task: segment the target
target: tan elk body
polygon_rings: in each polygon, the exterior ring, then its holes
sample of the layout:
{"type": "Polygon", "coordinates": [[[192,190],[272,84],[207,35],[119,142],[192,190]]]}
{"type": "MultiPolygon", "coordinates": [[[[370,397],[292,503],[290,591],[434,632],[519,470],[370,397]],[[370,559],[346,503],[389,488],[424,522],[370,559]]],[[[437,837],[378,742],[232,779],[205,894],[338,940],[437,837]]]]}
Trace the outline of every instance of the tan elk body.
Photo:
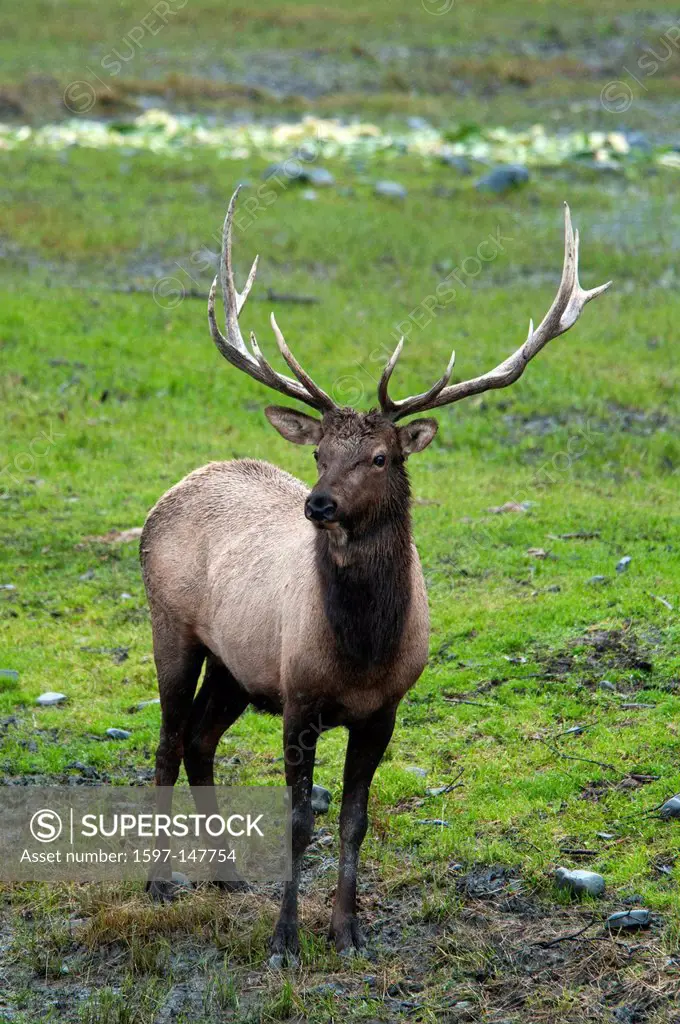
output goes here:
{"type": "MultiPolygon", "coordinates": [[[[423,419],[396,426],[401,418],[514,382],[541,347],[573,326],[585,304],[609,286],[583,291],[578,281],[578,240],[565,207],[565,256],[561,283],[549,312],[520,348],[494,370],[471,380],[449,384],[454,362],[428,392],[399,401],[391,400],[387,386],[403,345],[400,341],[377,387],[380,409],[365,414],[338,407],[295,360],[272,317],[278,346],[295,379],[274,372],[251,334],[249,350],[237,323],[255,277],[256,259],[241,294],[235,290],[232,260],[232,221],[238,189],[230,203],[224,227],[220,277],[226,322],[226,338],[217,325],[214,308],[217,278],[211,289],[207,312],[213,340],[227,360],[265,385],[318,410],[321,420],[281,406],[264,410],[272,425],[290,441],[315,445],[319,476],[313,491],[276,466],[252,460],[212,463],[190,474],[162,497],[147,517],[141,544],[142,568],[150,606],[162,715],[161,737],[156,760],[156,784],[173,787],[183,759],[190,784],[199,791],[214,784],[214,752],[223,733],[249,705],[283,715],[285,778],[292,791],[293,879],[286,884],[271,950],[276,964],[298,953],[297,902],[301,860],[313,829],[311,796],[316,740],[326,729],[343,725],[349,731],[340,816],[340,863],[330,933],[339,951],[350,950],[361,944],[355,909],[359,850],[367,828],[367,804],[371,781],[391,737],[398,703],[425,668],[430,637],[425,583],[411,534],[410,495],[405,459],[427,446],[437,432],[436,420],[423,419]],[[204,663],[206,672],[198,695],[196,688],[204,663]]],[[[172,885],[161,873],[149,885],[156,898],[170,897],[172,885]]]]}

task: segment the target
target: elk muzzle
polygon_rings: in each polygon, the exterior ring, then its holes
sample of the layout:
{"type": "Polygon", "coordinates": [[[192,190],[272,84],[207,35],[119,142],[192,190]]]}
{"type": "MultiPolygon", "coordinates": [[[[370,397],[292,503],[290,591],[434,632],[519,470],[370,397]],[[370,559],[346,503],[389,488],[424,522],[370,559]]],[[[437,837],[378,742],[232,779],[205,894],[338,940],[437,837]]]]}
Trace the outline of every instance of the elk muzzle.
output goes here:
{"type": "Polygon", "coordinates": [[[337,518],[338,505],[331,495],[323,491],[312,491],[305,502],[305,515],[307,519],[319,525],[330,524],[337,522],[337,518]]]}

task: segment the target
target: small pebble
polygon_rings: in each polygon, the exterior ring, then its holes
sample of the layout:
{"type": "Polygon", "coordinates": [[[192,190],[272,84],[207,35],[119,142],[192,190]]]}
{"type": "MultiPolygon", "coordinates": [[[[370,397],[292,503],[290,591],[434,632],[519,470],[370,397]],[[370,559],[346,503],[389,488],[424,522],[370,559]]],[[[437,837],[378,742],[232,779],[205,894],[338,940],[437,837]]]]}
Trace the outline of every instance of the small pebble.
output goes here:
{"type": "Polygon", "coordinates": [[[602,584],[607,581],[607,577],[603,575],[595,575],[590,577],[587,582],[592,585],[595,584],[602,584]]]}
{"type": "Polygon", "coordinates": [[[616,563],[616,569],[617,573],[622,573],[626,571],[628,567],[632,560],[632,556],[624,556],[616,563]]]}
{"type": "Polygon", "coordinates": [[[316,167],[303,170],[302,178],[309,184],[314,187],[328,187],[335,184],[335,179],[332,173],[324,168],[316,167]]]}
{"type": "Polygon", "coordinates": [[[84,573],[79,576],[80,581],[88,581],[94,578],[95,574],[94,569],[90,568],[84,573]]]}
{"type": "Polygon", "coordinates": [[[329,809],[331,800],[331,793],[323,787],[317,785],[313,785],[312,790],[311,804],[313,812],[318,815],[327,813],[329,809]]]}
{"type": "Polygon", "coordinates": [[[51,706],[59,704],[68,699],[67,696],[61,693],[48,691],[36,698],[36,703],[41,706],[51,706]]]}
{"type": "Polygon", "coordinates": [[[405,770],[411,774],[424,778],[428,775],[427,770],[420,767],[414,766],[407,766],[405,770]]]}
{"type": "Polygon", "coordinates": [[[616,686],[607,680],[602,680],[598,685],[599,689],[611,692],[616,692],[616,686]]]}
{"type": "Polygon", "coordinates": [[[184,874],[177,871],[173,871],[171,877],[171,881],[177,886],[181,888],[191,889],[195,888],[193,882],[184,874]]]}
{"type": "Polygon", "coordinates": [[[4,584],[0,585],[0,590],[3,590],[12,591],[16,589],[16,586],[12,584],[4,584]]]}
{"type": "Polygon", "coordinates": [[[500,194],[525,184],[529,181],[529,171],[522,165],[508,165],[495,168],[478,180],[475,187],[479,190],[492,192],[500,194]]]}
{"type": "Polygon", "coordinates": [[[307,201],[315,201],[317,198],[317,194],[315,190],[311,188],[302,191],[301,198],[307,201]]]}
{"type": "Polygon", "coordinates": [[[466,157],[461,155],[444,155],[442,158],[442,162],[448,166],[453,168],[463,175],[470,175],[472,171],[471,165],[466,157]]]}
{"type": "Polygon", "coordinates": [[[132,599],[132,595],[126,592],[124,592],[120,594],[120,599],[123,600],[130,600],[132,599]]]}
{"type": "Polygon", "coordinates": [[[0,669],[0,679],[5,679],[14,681],[18,681],[19,677],[19,673],[17,670],[9,669],[0,669]]]}
{"type": "Polygon", "coordinates": [[[391,198],[404,199],[407,194],[407,189],[402,185],[398,183],[390,181],[380,181],[375,184],[374,191],[376,195],[391,198]]]}
{"type": "Polygon", "coordinates": [[[610,840],[615,838],[615,834],[606,832],[599,832],[595,835],[599,838],[605,840],[610,840]]]}
{"type": "Polygon", "coordinates": [[[662,819],[666,820],[667,819],[680,817],[680,794],[676,794],[665,802],[662,806],[659,813],[662,819]]]}
{"type": "Polygon", "coordinates": [[[125,740],[131,737],[132,733],[126,730],[113,727],[106,730],[106,735],[110,738],[116,740],[125,740]]]}
{"type": "Polygon", "coordinates": [[[262,177],[266,180],[272,177],[276,177],[290,181],[302,178],[303,174],[303,168],[298,160],[288,160],[283,163],[279,163],[271,165],[264,171],[262,177]]]}
{"type": "Polygon", "coordinates": [[[143,701],[136,705],[135,711],[140,711],[149,706],[156,705],[160,704],[160,698],[155,698],[143,701]]]}
{"type": "Polygon", "coordinates": [[[650,911],[641,908],[637,908],[629,911],[622,911],[611,914],[607,919],[606,924],[612,930],[632,930],[649,927],[651,920],[651,916],[650,911]]]}
{"type": "Polygon", "coordinates": [[[558,887],[568,889],[575,894],[595,896],[601,895],[605,888],[605,879],[597,873],[579,869],[571,870],[560,867],[555,870],[555,880],[558,887]]]}

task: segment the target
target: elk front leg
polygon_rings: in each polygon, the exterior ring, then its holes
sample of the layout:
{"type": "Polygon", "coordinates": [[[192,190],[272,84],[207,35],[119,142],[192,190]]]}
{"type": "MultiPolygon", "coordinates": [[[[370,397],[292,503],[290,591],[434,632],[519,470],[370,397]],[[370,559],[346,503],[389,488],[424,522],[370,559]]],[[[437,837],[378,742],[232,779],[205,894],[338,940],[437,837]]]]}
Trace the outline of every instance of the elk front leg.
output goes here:
{"type": "Polygon", "coordinates": [[[292,880],[285,883],[279,918],[272,938],[270,965],[275,968],[282,966],[286,958],[295,966],[299,949],[298,926],[298,895],[302,858],[312,836],[314,817],[311,805],[311,796],[316,745],[320,730],[318,718],[297,708],[285,708],[284,713],[284,754],[286,781],[292,792],[292,880]]]}
{"type": "Polygon", "coordinates": [[[368,822],[367,807],[371,782],[391,738],[395,724],[396,706],[381,710],[363,723],[350,726],[344,773],[342,802],[340,816],[340,857],[338,882],[332,915],[329,936],[340,953],[358,948],[363,943],[356,916],[356,899],[357,877],[360,848],[366,833],[368,822]]]}

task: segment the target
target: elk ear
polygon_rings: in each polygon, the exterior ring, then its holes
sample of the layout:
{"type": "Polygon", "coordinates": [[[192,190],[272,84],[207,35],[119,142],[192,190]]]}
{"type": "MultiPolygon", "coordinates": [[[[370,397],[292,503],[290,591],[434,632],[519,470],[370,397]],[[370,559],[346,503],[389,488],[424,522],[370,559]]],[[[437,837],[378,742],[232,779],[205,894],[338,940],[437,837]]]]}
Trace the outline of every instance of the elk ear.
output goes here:
{"type": "Polygon", "coordinates": [[[320,441],[323,434],[322,422],[305,414],[289,408],[276,406],[268,406],[264,411],[267,418],[274,428],[286,439],[297,444],[316,444],[320,441]]]}
{"type": "Polygon", "coordinates": [[[399,440],[402,452],[405,457],[423,450],[433,439],[438,429],[438,422],[430,417],[413,421],[398,429],[399,440]]]}

